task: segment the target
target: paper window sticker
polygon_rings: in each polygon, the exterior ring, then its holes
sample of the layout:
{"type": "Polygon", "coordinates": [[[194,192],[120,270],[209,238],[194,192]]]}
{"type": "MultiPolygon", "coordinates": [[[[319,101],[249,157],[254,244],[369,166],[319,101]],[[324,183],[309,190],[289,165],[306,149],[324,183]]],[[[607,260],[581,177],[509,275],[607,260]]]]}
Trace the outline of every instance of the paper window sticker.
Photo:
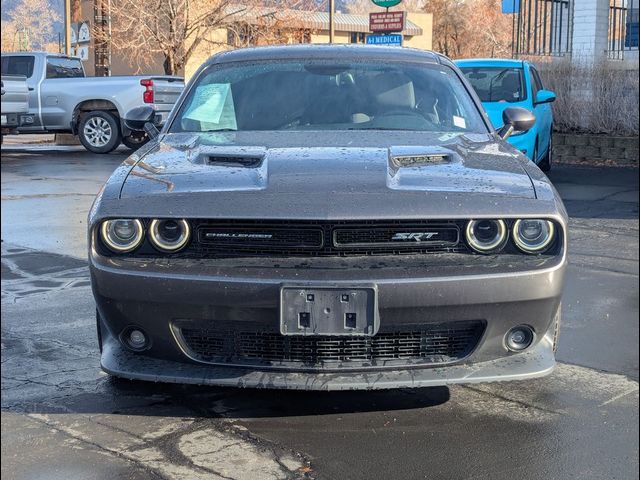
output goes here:
{"type": "Polygon", "coordinates": [[[184,116],[189,119],[209,124],[217,124],[219,123],[229,95],[230,89],[230,84],[212,84],[197,86],[189,108],[184,116]]]}
{"type": "Polygon", "coordinates": [[[465,129],[466,127],[466,122],[464,118],[463,117],[455,116],[454,114],[453,119],[453,123],[456,127],[465,129]]]}

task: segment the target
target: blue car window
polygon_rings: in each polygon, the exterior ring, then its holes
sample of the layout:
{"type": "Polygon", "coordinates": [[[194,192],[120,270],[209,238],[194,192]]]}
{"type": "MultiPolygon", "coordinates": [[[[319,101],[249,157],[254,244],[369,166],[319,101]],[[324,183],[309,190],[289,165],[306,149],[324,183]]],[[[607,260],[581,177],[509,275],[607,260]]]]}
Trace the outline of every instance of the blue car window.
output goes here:
{"type": "Polygon", "coordinates": [[[531,67],[530,70],[534,81],[533,83],[534,87],[534,91],[537,93],[539,91],[544,89],[541,79],[538,72],[535,68],[531,67]]]}
{"type": "Polygon", "coordinates": [[[526,100],[527,96],[524,80],[523,70],[521,68],[487,67],[462,67],[461,70],[467,79],[471,84],[482,102],[507,102],[511,103],[520,102],[526,100]]]}

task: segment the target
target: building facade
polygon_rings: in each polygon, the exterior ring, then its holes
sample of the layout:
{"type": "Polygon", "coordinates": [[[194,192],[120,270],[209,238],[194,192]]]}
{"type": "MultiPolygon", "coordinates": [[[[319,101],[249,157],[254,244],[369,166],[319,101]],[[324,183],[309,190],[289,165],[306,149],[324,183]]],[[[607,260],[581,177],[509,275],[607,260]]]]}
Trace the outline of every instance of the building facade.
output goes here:
{"type": "Polygon", "coordinates": [[[598,62],[604,60],[612,60],[632,64],[638,64],[638,16],[640,0],[503,0],[503,12],[513,15],[513,57],[529,56],[569,57],[575,62],[598,62]]]}
{"type": "MultiPolygon", "coordinates": [[[[230,12],[228,25],[223,28],[215,29],[207,33],[207,41],[200,44],[187,63],[182,73],[188,80],[207,58],[218,52],[229,49],[270,44],[315,43],[329,43],[329,12],[305,11],[236,6],[238,13],[230,12]],[[270,19],[270,23],[265,24],[265,18],[270,19]]],[[[92,38],[88,45],[85,62],[85,69],[89,75],[123,75],[135,73],[160,74],[164,73],[163,60],[159,55],[152,56],[144,66],[140,67],[129,63],[124,55],[108,42],[96,40],[92,38]]],[[[366,39],[370,35],[368,15],[345,14],[338,12],[334,14],[334,43],[353,44],[366,43],[366,39]]],[[[416,13],[409,12],[406,16],[405,29],[401,32],[403,39],[403,46],[430,50],[432,46],[432,15],[428,13],[416,13]]],[[[110,0],[82,0],[80,17],[103,31],[102,39],[110,36],[109,14],[110,0]]]]}

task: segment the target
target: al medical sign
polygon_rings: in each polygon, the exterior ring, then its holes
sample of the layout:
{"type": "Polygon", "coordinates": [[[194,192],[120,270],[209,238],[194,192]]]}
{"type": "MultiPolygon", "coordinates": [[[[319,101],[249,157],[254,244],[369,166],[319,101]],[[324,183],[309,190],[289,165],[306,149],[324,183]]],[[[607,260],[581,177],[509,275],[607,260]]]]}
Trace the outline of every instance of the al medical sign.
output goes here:
{"type": "Polygon", "coordinates": [[[368,35],[366,38],[366,44],[369,45],[400,46],[402,46],[403,36],[400,34],[376,34],[374,35],[368,35]]]}

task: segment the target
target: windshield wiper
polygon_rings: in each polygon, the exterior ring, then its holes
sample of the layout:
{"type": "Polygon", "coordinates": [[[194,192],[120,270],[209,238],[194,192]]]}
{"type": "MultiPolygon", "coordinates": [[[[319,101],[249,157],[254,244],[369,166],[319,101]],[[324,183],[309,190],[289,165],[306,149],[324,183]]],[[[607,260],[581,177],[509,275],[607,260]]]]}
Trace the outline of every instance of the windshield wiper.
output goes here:
{"type": "Polygon", "coordinates": [[[384,130],[405,131],[411,131],[405,128],[404,128],[382,127],[347,127],[347,130],[384,130]]]}
{"type": "Polygon", "coordinates": [[[214,129],[204,130],[200,132],[202,133],[223,132],[235,132],[239,131],[237,129],[227,128],[223,128],[219,129],[214,129]]]}

